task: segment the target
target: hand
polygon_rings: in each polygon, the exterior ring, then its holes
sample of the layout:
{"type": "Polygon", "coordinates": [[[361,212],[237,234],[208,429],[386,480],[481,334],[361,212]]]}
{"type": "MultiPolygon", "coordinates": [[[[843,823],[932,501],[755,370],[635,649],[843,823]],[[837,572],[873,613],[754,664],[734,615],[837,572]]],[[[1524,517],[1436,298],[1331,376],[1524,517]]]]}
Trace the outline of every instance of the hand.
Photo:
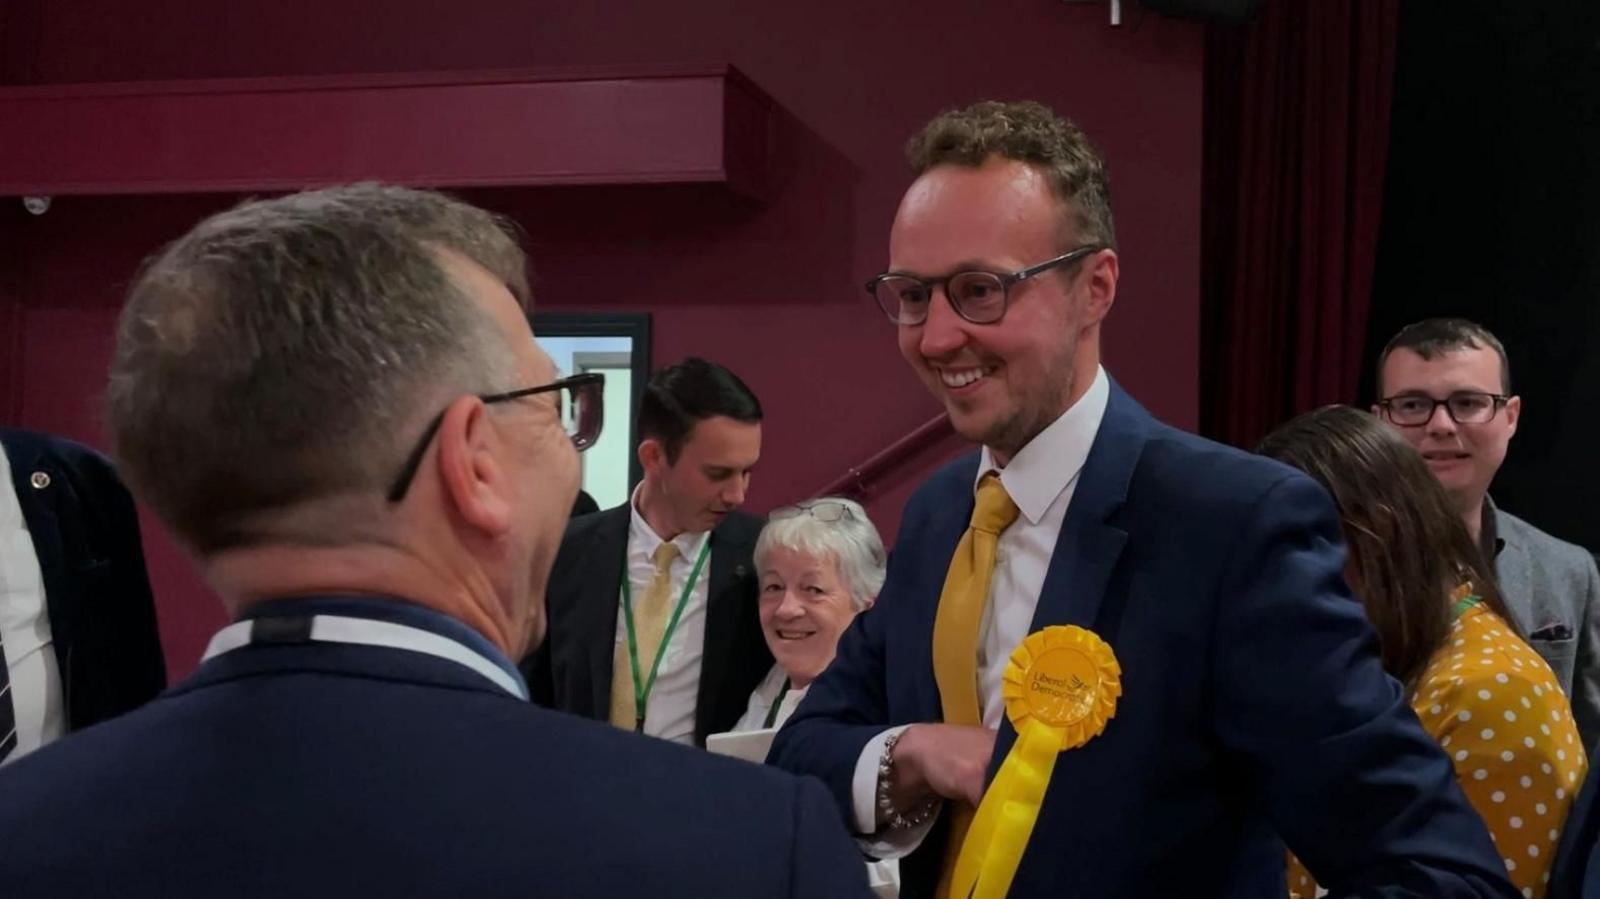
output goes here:
{"type": "Polygon", "coordinates": [[[894,763],[889,795],[898,810],[910,810],[933,796],[965,802],[976,806],[982,797],[986,772],[994,750],[996,732],[985,728],[935,724],[918,724],[904,731],[894,749],[894,763]]]}

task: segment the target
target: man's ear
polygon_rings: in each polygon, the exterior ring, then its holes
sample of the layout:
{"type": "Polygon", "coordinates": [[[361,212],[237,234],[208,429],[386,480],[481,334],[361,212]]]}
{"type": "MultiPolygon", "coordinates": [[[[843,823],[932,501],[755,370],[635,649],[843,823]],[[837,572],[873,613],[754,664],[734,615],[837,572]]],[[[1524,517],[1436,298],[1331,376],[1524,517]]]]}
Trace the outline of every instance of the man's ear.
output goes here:
{"type": "Polygon", "coordinates": [[[1511,396],[1506,402],[1503,414],[1506,416],[1508,425],[1512,435],[1514,435],[1520,419],[1521,403],[1520,396],[1511,396]]]}
{"type": "Polygon", "coordinates": [[[1099,324],[1109,313],[1114,303],[1119,275],[1119,260],[1115,251],[1110,249],[1097,252],[1086,262],[1090,270],[1086,273],[1088,296],[1088,301],[1085,307],[1085,327],[1099,324]]]}
{"type": "Polygon", "coordinates": [[[660,440],[652,437],[641,441],[638,450],[638,457],[643,471],[648,474],[659,476],[660,472],[668,466],[665,449],[660,440]]]}
{"type": "Polygon", "coordinates": [[[437,437],[438,446],[437,463],[442,493],[466,523],[492,537],[497,537],[507,532],[511,526],[513,504],[510,479],[494,453],[502,444],[495,432],[486,406],[477,397],[463,396],[452,404],[443,415],[437,437]]]}

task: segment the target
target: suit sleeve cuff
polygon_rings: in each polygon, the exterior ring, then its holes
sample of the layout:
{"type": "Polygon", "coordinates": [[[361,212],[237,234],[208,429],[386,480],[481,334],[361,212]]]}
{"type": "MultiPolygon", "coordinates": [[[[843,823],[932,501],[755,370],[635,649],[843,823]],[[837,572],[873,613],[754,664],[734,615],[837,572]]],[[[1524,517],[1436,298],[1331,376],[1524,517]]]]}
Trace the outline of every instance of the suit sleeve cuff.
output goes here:
{"type": "Polygon", "coordinates": [[[912,828],[879,831],[876,816],[877,769],[885,744],[891,735],[902,733],[911,725],[902,725],[882,732],[866,743],[856,765],[852,781],[852,815],[858,844],[866,854],[879,859],[898,859],[916,850],[931,829],[938,815],[933,816],[925,823],[912,828]]]}

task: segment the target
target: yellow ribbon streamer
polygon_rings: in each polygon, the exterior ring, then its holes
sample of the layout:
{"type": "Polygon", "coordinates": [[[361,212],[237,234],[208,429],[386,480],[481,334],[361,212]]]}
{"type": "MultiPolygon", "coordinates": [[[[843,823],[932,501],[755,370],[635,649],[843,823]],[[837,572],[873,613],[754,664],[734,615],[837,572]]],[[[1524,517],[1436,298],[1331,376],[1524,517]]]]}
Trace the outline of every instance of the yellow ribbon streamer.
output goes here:
{"type": "Polygon", "coordinates": [[[961,848],[952,881],[952,896],[980,899],[1000,899],[1007,894],[1035,826],[1057,757],[1062,751],[1077,748],[1102,733],[1114,714],[1121,691],[1121,668],[1110,646],[1090,631],[1076,626],[1053,626],[1028,636],[1013,652],[1004,675],[1002,692],[1008,716],[1019,735],[985,794],[961,848]]]}

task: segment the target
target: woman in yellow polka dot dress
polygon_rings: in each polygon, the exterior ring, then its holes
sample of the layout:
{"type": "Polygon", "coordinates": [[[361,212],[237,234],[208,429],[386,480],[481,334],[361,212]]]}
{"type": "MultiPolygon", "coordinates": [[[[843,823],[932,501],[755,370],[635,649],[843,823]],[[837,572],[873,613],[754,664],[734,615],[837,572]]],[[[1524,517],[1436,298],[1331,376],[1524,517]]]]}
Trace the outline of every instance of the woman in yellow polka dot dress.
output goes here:
{"type": "MultiPolygon", "coordinates": [[[[1513,882],[1526,897],[1543,897],[1550,867],[1569,806],[1581,784],[1587,762],[1568,703],[1548,665],[1516,633],[1480,552],[1420,455],[1376,417],[1348,407],[1328,407],[1297,418],[1267,437],[1260,451],[1302,469],[1326,486],[1336,502],[1351,557],[1345,574],[1378,631],[1385,669],[1404,685],[1423,726],[1450,755],[1463,791],[1487,824],[1513,882]]],[[[1318,894],[1310,873],[1291,859],[1288,881],[1291,895],[1310,897],[1318,894]]]]}

